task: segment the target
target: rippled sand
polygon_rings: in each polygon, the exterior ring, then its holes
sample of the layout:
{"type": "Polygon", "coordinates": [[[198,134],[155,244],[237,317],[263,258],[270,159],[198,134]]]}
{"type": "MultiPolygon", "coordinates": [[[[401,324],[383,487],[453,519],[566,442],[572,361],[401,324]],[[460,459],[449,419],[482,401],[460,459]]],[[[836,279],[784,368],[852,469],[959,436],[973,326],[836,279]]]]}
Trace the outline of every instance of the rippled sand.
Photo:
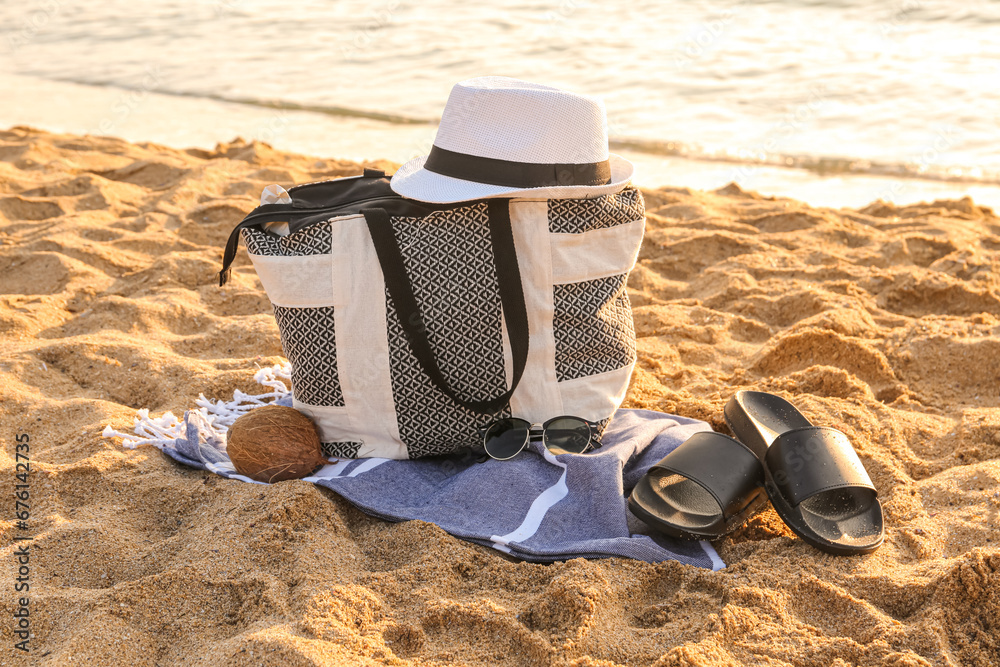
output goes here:
{"type": "MultiPolygon", "coordinates": [[[[2,664],[219,665],[817,665],[1000,665],[1000,219],[966,199],[898,208],[878,202],[860,210],[823,209],[728,188],[713,192],[668,188],[646,192],[648,234],[630,284],[641,357],[626,404],[706,419],[721,431],[723,403],[740,387],[776,392],[794,401],[813,422],[837,427],[849,434],[881,495],[887,518],[887,543],[870,557],[830,557],[800,542],[769,509],[716,547],[729,566],[721,571],[616,559],[538,565],[518,563],[420,522],[390,524],[365,516],[328,490],[298,480],[261,488],[181,467],[150,447],[128,451],[100,434],[106,424],[129,431],[136,408],[181,413],[200,394],[227,399],[235,388],[256,393],[253,370],[282,359],[270,306],[242,250],[231,283],[221,290],[215,280],[223,242],[266,184],[304,182],[356,174],[360,165],[276,152],[264,144],[236,141],[205,152],[16,128],[0,133],[0,434],[4,447],[4,484],[12,484],[15,434],[28,432],[32,449],[32,654],[29,662],[4,641],[2,664]]],[[[12,509],[2,512],[4,617],[13,613],[12,509]]]]}

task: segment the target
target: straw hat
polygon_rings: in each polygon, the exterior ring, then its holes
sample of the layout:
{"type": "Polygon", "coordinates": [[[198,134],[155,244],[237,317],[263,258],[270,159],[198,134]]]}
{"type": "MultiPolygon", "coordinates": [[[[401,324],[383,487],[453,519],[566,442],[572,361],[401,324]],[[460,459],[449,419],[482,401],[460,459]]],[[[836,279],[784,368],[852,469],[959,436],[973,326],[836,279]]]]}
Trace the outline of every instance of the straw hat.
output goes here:
{"type": "Polygon", "coordinates": [[[505,77],[488,76],[462,81],[454,86],[445,107],[431,152],[404,164],[391,179],[392,190],[405,197],[431,203],[451,203],[491,197],[548,198],[585,198],[618,192],[631,180],[635,167],[627,160],[609,152],[605,106],[599,99],[505,77]]]}

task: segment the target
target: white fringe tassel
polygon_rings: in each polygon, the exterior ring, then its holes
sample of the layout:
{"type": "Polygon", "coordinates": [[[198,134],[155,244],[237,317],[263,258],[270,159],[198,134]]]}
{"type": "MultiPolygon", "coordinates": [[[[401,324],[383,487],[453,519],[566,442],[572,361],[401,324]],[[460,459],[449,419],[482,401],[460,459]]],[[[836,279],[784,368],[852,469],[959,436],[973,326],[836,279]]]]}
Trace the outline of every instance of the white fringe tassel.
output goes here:
{"type": "MultiPolygon", "coordinates": [[[[230,425],[240,416],[254,408],[271,403],[290,394],[291,364],[287,362],[260,369],[254,374],[254,380],[272,391],[254,395],[247,394],[239,390],[235,390],[231,401],[208,399],[201,393],[196,401],[197,409],[211,428],[220,437],[224,439],[230,425]]],[[[153,445],[160,449],[171,444],[178,438],[185,436],[183,420],[179,420],[173,413],[168,411],[160,417],[149,417],[149,410],[144,408],[137,411],[134,424],[134,434],[120,432],[107,425],[101,434],[106,438],[119,437],[124,447],[132,449],[145,444],[153,445]]]]}

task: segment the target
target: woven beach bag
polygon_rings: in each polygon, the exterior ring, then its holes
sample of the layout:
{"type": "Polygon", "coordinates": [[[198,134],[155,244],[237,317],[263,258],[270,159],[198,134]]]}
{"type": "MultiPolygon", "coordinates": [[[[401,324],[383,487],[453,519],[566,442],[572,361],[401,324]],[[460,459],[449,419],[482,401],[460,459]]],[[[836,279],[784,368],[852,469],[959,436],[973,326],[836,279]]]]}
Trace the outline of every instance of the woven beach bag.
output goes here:
{"type": "Polygon", "coordinates": [[[284,352],[291,364],[294,405],[317,423],[326,456],[407,459],[449,453],[481,442],[476,430],[499,416],[515,416],[537,423],[561,415],[575,415],[606,426],[624,398],[636,360],[635,335],[626,282],[637,256],[644,232],[644,205],[640,192],[629,184],[616,193],[581,199],[494,198],[435,205],[401,197],[390,188],[389,179],[380,171],[368,170],[361,176],[290,187],[268,186],[260,205],[235,227],[226,247],[219,284],[225,283],[241,237],[274,310],[284,352]]]}

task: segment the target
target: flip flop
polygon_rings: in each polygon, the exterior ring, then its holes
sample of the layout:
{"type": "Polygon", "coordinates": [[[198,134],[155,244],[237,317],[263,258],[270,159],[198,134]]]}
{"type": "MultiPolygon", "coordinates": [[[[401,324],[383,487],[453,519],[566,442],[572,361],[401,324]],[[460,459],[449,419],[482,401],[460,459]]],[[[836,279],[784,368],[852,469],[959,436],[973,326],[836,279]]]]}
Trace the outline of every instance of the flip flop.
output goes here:
{"type": "Polygon", "coordinates": [[[796,535],[818,549],[837,555],[869,554],[884,542],[884,529],[882,508],[871,480],[847,436],[834,428],[815,426],[789,402],[775,395],[751,391],[740,391],[725,405],[724,418],[736,437],[756,453],[764,465],[765,489],[777,513],[796,535]]]}
{"type": "Polygon", "coordinates": [[[693,435],[655,465],[642,477],[629,496],[628,505],[631,512],[646,524],[668,535],[688,539],[716,539],[736,529],[768,501],[763,488],[763,470],[760,462],[751,450],[733,438],[714,432],[700,432],[693,435]]]}

